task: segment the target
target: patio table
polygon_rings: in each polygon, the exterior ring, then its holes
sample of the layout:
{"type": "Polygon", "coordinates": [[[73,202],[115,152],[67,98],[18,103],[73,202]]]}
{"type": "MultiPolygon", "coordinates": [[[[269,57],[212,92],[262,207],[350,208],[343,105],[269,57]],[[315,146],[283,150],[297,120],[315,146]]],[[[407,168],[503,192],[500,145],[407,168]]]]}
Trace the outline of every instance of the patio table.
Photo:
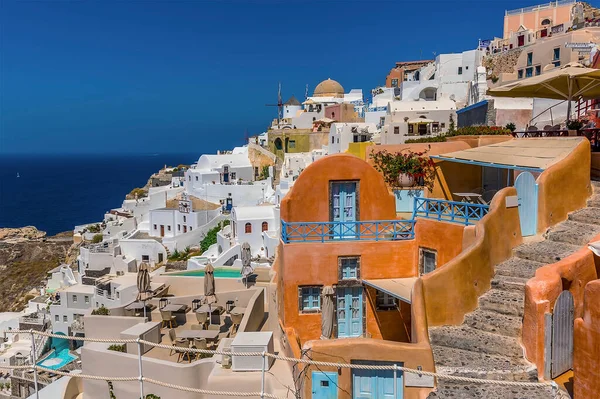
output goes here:
{"type": "Polygon", "coordinates": [[[199,307],[196,311],[198,313],[210,313],[210,324],[213,324],[220,325],[221,322],[220,317],[221,313],[223,313],[223,307],[219,305],[215,305],[214,304],[210,305],[203,305],[199,307]]]}
{"type": "Polygon", "coordinates": [[[178,338],[184,338],[190,340],[196,338],[204,338],[208,340],[216,340],[219,335],[219,330],[182,330],[177,335],[178,338]]]}
{"type": "Polygon", "coordinates": [[[186,309],[186,305],[184,304],[169,304],[165,306],[160,310],[166,311],[177,312],[182,312],[186,309]]]}

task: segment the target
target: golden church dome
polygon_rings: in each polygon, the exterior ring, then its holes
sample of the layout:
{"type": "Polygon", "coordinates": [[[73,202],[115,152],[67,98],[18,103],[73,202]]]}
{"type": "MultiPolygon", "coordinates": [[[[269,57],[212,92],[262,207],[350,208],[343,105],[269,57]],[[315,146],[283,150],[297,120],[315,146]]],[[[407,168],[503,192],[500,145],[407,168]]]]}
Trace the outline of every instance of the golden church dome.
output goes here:
{"type": "Polygon", "coordinates": [[[344,95],[344,88],[336,81],[331,79],[327,79],[318,84],[315,89],[313,96],[316,97],[333,97],[342,98],[344,95]]]}

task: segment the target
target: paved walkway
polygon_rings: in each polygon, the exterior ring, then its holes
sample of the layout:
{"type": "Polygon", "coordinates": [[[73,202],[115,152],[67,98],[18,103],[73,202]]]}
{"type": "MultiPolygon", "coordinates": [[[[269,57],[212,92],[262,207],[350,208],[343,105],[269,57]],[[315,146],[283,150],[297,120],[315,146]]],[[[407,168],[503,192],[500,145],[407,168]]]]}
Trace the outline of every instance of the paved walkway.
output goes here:
{"type": "MultiPolygon", "coordinates": [[[[548,230],[542,241],[525,243],[514,249],[514,257],[497,266],[491,289],[479,298],[479,308],[466,315],[463,325],[434,327],[429,330],[437,371],[444,374],[489,379],[519,381],[538,381],[536,366],[525,360],[521,342],[522,320],[524,309],[525,285],[538,268],[562,259],[576,252],[592,238],[600,233],[600,182],[592,182],[594,194],[588,201],[588,206],[569,215],[568,219],[548,230]]],[[[468,384],[439,379],[437,392],[431,393],[430,398],[451,398],[522,399],[553,398],[551,389],[540,389],[516,387],[505,387],[489,384],[468,384]]],[[[558,396],[570,397],[561,391],[558,396]]]]}

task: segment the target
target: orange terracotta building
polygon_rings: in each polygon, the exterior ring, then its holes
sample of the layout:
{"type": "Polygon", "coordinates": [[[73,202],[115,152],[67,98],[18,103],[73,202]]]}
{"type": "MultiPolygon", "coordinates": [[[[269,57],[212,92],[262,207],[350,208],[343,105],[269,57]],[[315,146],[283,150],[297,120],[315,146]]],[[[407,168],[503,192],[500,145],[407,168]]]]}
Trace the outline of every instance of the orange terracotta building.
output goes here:
{"type": "MultiPolygon", "coordinates": [[[[341,353],[347,362],[364,361],[403,364],[432,369],[431,350],[426,346],[413,345],[419,340],[412,333],[411,290],[417,276],[434,270],[455,257],[462,251],[465,226],[423,219],[416,223],[396,218],[395,199],[379,173],[365,161],[348,154],[337,154],[320,159],[305,169],[281,204],[282,238],[275,266],[280,321],[290,340],[296,340],[299,346],[331,355],[355,345],[362,345],[365,352],[341,353]],[[331,317],[331,331],[324,337],[323,323],[331,317]],[[324,314],[326,300],[333,302],[333,314],[324,314]]],[[[405,387],[405,397],[416,397],[434,386],[432,380],[430,387],[405,387]]],[[[339,377],[339,384],[356,384],[356,375],[344,372],[339,377]]],[[[340,390],[339,398],[345,397],[340,390]]]]}

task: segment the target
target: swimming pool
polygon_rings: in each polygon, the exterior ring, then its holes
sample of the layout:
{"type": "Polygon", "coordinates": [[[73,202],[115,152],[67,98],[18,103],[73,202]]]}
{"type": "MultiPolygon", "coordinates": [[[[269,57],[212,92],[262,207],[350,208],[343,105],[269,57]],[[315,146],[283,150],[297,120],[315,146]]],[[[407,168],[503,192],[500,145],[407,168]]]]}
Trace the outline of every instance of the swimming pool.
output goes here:
{"type": "Polygon", "coordinates": [[[37,363],[37,365],[45,368],[53,370],[57,370],[77,359],[78,358],[70,353],[68,348],[64,348],[59,351],[55,351],[45,359],[37,363]]]}
{"type": "MultiPolygon", "coordinates": [[[[231,267],[215,267],[214,270],[214,278],[242,278],[240,269],[231,267]]],[[[168,275],[175,276],[185,276],[200,277],[204,277],[205,273],[203,269],[198,270],[192,270],[172,273],[168,273],[168,275]]]]}

